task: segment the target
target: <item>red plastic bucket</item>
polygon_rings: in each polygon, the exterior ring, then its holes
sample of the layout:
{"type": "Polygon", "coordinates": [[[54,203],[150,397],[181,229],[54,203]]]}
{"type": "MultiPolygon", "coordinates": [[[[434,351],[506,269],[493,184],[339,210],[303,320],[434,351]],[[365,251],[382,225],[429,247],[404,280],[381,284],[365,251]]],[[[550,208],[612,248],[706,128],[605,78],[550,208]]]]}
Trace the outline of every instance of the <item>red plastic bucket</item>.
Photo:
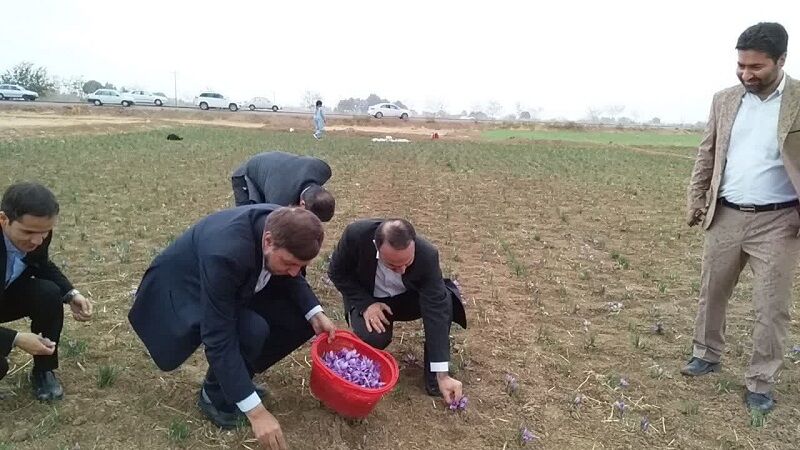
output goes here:
{"type": "Polygon", "coordinates": [[[391,354],[371,347],[349,331],[337,330],[333,342],[328,344],[328,333],[321,333],[314,341],[311,348],[312,363],[310,383],[310,389],[313,395],[326,406],[341,415],[348,418],[364,418],[372,411],[382,397],[393,389],[399,379],[399,367],[397,362],[391,354]],[[354,349],[380,365],[380,380],[386,384],[382,387],[374,389],[362,387],[341,378],[325,365],[322,359],[323,355],[330,351],[336,352],[342,349],[354,349]]]}

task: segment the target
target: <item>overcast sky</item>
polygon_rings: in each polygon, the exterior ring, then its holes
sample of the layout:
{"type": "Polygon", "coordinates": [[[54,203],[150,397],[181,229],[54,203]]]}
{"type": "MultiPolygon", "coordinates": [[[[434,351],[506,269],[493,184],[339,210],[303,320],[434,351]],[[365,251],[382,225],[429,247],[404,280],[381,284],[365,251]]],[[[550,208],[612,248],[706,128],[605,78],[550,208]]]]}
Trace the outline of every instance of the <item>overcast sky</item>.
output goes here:
{"type": "Polygon", "coordinates": [[[627,116],[646,121],[655,116],[665,121],[705,121],[713,91],[735,84],[736,38],[746,27],[760,21],[781,21],[790,35],[786,72],[800,79],[800,7],[800,0],[718,1],[587,1],[559,0],[547,2],[494,0],[489,2],[427,0],[375,1],[216,1],[212,7],[198,1],[161,0],[113,1],[33,0],[27,4],[6,2],[0,27],[0,72],[24,60],[47,67],[51,74],[64,78],[75,76],[173,94],[173,71],[177,71],[178,96],[188,99],[209,88],[239,100],[255,96],[275,97],[279,105],[298,105],[306,90],[317,91],[330,107],[343,97],[365,97],[370,93],[402,101],[418,111],[442,104],[451,113],[485,107],[491,100],[503,104],[506,113],[515,112],[517,102],[527,109],[541,108],[541,118],[583,119],[588,109],[623,104],[627,116]]]}

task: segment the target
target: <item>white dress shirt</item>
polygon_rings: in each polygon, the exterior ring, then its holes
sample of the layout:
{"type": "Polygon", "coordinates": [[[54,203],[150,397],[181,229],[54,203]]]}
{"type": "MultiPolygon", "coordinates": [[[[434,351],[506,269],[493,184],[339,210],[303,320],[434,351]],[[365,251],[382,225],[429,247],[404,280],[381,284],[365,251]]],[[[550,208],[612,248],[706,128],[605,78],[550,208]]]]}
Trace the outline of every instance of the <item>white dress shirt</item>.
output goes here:
{"type": "MultiPolygon", "coordinates": [[[[376,251],[377,267],[375,277],[375,284],[373,296],[377,298],[384,298],[393,297],[406,292],[407,290],[402,280],[402,275],[386,267],[379,257],[379,251],[376,251]]],[[[431,372],[449,372],[449,362],[430,362],[430,368],[431,372]]]]}
{"type": "Polygon", "coordinates": [[[786,172],[781,155],[777,131],[780,110],[786,79],[785,75],[775,91],[763,102],[756,94],[745,92],[732,128],[730,142],[719,195],[729,201],[741,205],[762,205],[786,202],[797,199],[798,195],[786,172]]]}
{"type": "MultiPolygon", "coordinates": [[[[397,296],[403,293],[407,290],[402,280],[402,275],[389,269],[378,257],[373,296],[377,298],[384,298],[397,296]]],[[[376,259],[378,256],[376,253],[376,259]]]]}

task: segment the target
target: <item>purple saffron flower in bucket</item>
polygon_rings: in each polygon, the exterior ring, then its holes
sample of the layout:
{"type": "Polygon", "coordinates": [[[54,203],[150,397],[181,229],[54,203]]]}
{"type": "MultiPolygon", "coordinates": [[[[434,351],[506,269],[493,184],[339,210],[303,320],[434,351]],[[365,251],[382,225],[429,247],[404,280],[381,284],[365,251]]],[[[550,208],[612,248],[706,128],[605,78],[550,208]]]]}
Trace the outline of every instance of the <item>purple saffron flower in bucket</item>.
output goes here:
{"type": "Polygon", "coordinates": [[[357,350],[353,349],[342,349],[336,352],[330,351],[324,354],[322,358],[324,364],[340,377],[345,380],[366,388],[380,388],[386,384],[380,380],[380,366],[369,358],[359,354],[357,350]]]}

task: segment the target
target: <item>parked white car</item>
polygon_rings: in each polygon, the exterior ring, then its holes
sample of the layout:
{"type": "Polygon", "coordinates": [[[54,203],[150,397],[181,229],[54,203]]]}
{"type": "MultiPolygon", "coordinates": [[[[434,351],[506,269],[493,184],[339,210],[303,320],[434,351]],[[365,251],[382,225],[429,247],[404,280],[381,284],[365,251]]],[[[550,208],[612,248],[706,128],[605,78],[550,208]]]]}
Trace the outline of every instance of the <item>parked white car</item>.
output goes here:
{"type": "Polygon", "coordinates": [[[0,84],[0,100],[13,99],[20,99],[30,101],[36,100],[39,96],[36,92],[28,90],[23,87],[19,85],[11,84],[0,84]]]}
{"type": "Polygon", "coordinates": [[[120,105],[127,107],[134,105],[135,103],[134,97],[128,93],[121,93],[112,89],[99,89],[87,96],[87,101],[92,104],[99,106],[106,104],[115,105],[120,105]]]}
{"type": "Polygon", "coordinates": [[[210,108],[226,108],[236,112],[239,108],[239,104],[227,98],[222,94],[214,92],[205,92],[194,98],[194,105],[203,110],[207,110],[210,108]]]}
{"type": "Polygon", "coordinates": [[[277,112],[280,108],[279,106],[272,103],[269,99],[262,97],[255,97],[250,100],[247,104],[249,110],[254,111],[258,109],[261,110],[266,110],[270,109],[274,112],[277,112]]]}
{"type": "Polygon", "coordinates": [[[134,100],[137,104],[144,105],[148,105],[163,106],[163,104],[167,103],[167,98],[161,95],[157,95],[147,91],[139,90],[132,90],[129,94],[133,96],[134,100]]]}
{"type": "Polygon", "coordinates": [[[380,104],[373,105],[368,108],[368,114],[379,119],[383,117],[397,117],[406,120],[410,115],[410,111],[406,109],[401,108],[398,106],[391,103],[378,103],[380,104]]]}

